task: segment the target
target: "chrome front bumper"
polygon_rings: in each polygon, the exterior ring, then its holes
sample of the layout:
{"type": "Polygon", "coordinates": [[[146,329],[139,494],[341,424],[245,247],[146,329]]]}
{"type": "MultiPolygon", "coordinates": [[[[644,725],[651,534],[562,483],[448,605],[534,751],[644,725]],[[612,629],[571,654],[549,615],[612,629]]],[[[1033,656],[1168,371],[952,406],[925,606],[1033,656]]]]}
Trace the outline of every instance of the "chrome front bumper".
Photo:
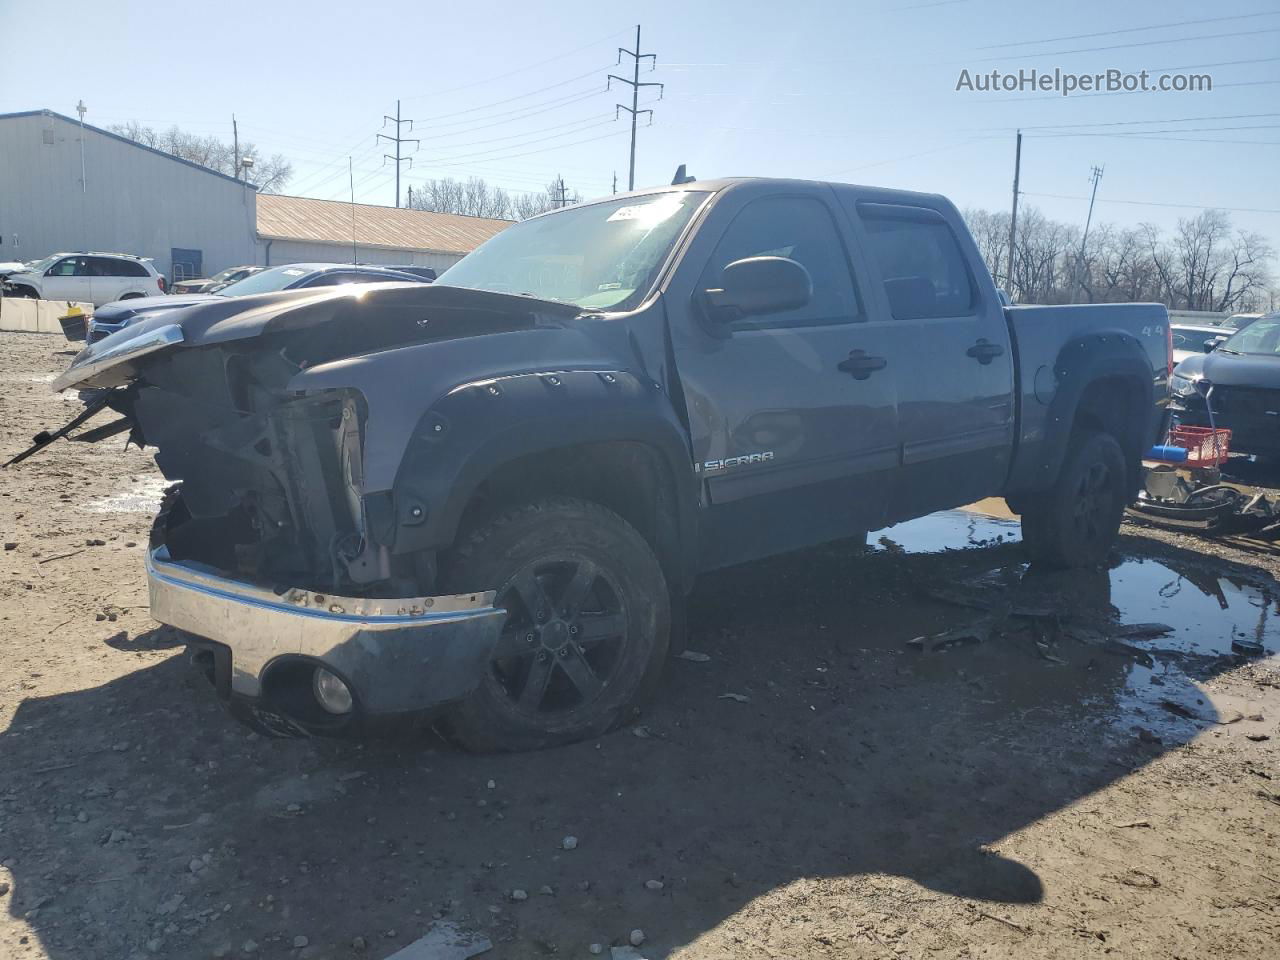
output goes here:
{"type": "Polygon", "coordinates": [[[295,588],[280,593],[231,578],[194,562],[174,562],[163,545],[148,551],[147,564],[152,617],[230,650],[230,695],[260,702],[270,709],[283,709],[272,701],[271,671],[279,664],[311,661],[339,675],[353,691],[356,712],[368,715],[409,713],[431,708],[469,694],[480,680],[505,619],[505,611],[494,607],[494,592],[448,596],[381,599],[338,597],[295,588]]]}

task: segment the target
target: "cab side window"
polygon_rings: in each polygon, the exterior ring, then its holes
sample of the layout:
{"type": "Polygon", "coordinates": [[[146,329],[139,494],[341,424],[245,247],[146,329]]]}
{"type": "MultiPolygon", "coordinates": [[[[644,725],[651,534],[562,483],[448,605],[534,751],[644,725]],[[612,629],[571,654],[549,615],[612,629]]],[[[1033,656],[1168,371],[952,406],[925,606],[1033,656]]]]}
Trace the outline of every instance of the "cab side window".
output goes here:
{"type": "Polygon", "coordinates": [[[854,285],[845,248],[830,212],[820,200],[807,197],[770,197],[751,201],[734,219],[719,242],[701,276],[700,289],[719,288],[724,267],[735,261],[755,256],[778,256],[795,260],[807,269],[812,280],[813,295],[809,303],[797,309],[740,321],[734,324],[735,329],[788,326],[804,326],[851,322],[861,318],[860,302],[854,285]]]}
{"type": "Polygon", "coordinates": [[[902,207],[895,210],[886,205],[859,205],[873,259],[878,267],[893,317],[899,320],[962,316],[971,314],[976,304],[976,294],[964,256],[950,227],[939,213],[922,208],[902,207]]]}

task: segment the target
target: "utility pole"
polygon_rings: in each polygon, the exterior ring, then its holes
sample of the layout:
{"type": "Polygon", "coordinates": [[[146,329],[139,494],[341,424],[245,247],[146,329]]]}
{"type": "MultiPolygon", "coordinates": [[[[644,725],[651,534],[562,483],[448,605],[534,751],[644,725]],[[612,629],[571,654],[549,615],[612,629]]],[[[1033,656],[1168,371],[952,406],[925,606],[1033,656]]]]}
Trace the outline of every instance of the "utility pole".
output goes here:
{"type": "Polygon", "coordinates": [[[617,174],[615,170],[613,173],[612,189],[612,193],[615,194],[617,193],[617,174]]]}
{"type": "Polygon", "coordinates": [[[658,86],[660,100],[664,89],[664,84],[656,82],[640,83],[639,78],[639,68],[641,60],[649,58],[652,62],[651,69],[656,69],[656,54],[644,54],[640,52],[640,41],[641,27],[637,24],[635,50],[628,50],[622,47],[618,48],[618,64],[624,54],[633,59],[633,78],[629,79],[612,74],[608,75],[607,89],[611,87],[612,81],[616,80],[631,87],[632,91],[632,103],[630,107],[616,103],[615,120],[621,111],[627,111],[631,117],[630,160],[629,165],[628,190],[635,190],[635,165],[637,122],[638,114],[647,113],[652,123],[653,111],[649,109],[643,110],[638,109],[638,94],[641,87],[658,86]]]}
{"type": "Polygon", "coordinates": [[[420,144],[420,140],[403,138],[400,134],[402,125],[407,123],[411,133],[413,128],[413,120],[402,120],[400,114],[400,101],[397,99],[396,116],[384,115],[384,128],[388,122],[395,123],[395,137],[381,133],[377,134],[376,139],[385,139],[395,144],[395,155],[384,154],[384,162],[391,159],[395,164],[396,169],[395,186],[395,206],[400,208],[400,173],[402,160],[407,160],[412,168],[412,157],[402,157],[400,146],[404,143],[420,144]]]}
{"type": "Polygon", "coordinates": [[[240,159],[238,145],[238,128],[236,119],[234,114],[232,115],[233,131],[233,164],[234,168],[233,173],[235,179],[240,180],[240,159]]]}
{"type": "Polygon", "coordinates": [[[1020,167],[1022,136],[1020,128],[1017,132],[1015,159],[1015,171],[1014,175],[1008,258],[1008,267],[1006,281],[1009,288],[1007,292],[1012,300],[1014,293],[1014,280],[1013,276],[1016,236],[1017,216],[1019,195],[1020,167]]]}
{"type": "Polygon", "coordinates": [[[89,249],[87,234],[87,217],[86,213],[87,197],[87,188],[85,154],[85,139],[84,118],[87,108],[82,99],[79,99],[76,109],[79,117],[80,127],[79,147],[80,151],[82,193],[81,206],[81,216],[82,246],[85,250],[89,249]]]}
{"type": "Polygon", "coordinates": [[[558,176],[553,187],[554,191],[553,203],[557,207],[562,208],[567,206],[567,190],[562,176],[558,176]]]}
{"type": "Polygon", "coordinates": [[[358,262],[356,240],[356,211],[354,189],[353,160],[349,155],[349,183],[351,210],[352,232],[352,264],[354,265],[358,262]]]}
{"type": "Polygon", "coordinates": [[[1092,187],[1086,222],[1082,236],[1082,241],[1077,263],[1077,283],[1083,289],[1083,279],[1085,264],[1084,260],[1088,235],[1098,184],[1104,172],[1104,167],[1092,166],[1091,171],[1092,187]]]}
{"type": "Polygon", "coordinates": [[[413,190],[411,184],[408,188],[408,201],[407,205],[409,209],[413,209],[413,190]]]}

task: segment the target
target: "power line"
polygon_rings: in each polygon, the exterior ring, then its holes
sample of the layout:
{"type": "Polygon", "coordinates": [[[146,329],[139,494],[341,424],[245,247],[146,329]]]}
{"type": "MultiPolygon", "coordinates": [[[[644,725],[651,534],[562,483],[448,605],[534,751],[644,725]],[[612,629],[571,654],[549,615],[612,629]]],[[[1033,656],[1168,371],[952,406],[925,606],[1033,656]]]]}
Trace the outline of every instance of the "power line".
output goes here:
{"type": "Polygon", "coordinates": [[[1280,27],[1259,29],[1189,37],[1147,41],[1122,44],[1065,50],[1044,51],[1036,53],[980,58],[971,62],[979,63],[1015,60],[1021,60],[1081,53],[1096,52],[1189,42],[1198,42],[1209,40],[1280,32],[1280,27]]]}
{"type": "MultiPolygon", "coordinates": [[[[1197,204],[1175,203],[1104,198],[1099,202],[1131,205],[1191,209],[1218,209],[1232,212],[1274,214],[1280,214],[1280,209],[1250,208],[1230,207],[1213,204],[1197,204]]],[[[1088,197],[1043,193],[1023,192],[1027,196],[1071,200],[1087,201],[1088,197]]]]}
{"type": "Polygon", "coordinates": [[[413,120],[401,119],[401,102],[397,99],[396,116],[384,115],[384,127],[387,122],[395,122],[395,137],[380,133],[376,135],[378,139],[384,139],[395,144],[395,155],[384,154],[384,159],[393,160],[395,165],[395,207],[400,208],[400,174],[402,161],[407,160],[412,168],[412,156],[402,157],[401,148],[403,143],[412,143],[420,145],[420,139],[410,139],[401,137],[401,126],[407,122],[411,133],[413,129],[413,120]]]}
{"type": "Polygon", "coordinates": [[[608,75],[607,90],[615,80],[632,88],[632,103],[630,107],[616,103],[616,111],[627,111],[631,116],[630,134],[629,190],[635,190],[635,163],[637,120],[639,113],[648,113],[652,122],[653,113],[652,109],[639,110],[638,97],[640,88],[654,86],[659,87],[659,100],[664,89],[664,84],[656,82],[639,82],[639,63],[644,59],[651,59],[651,69],[656,69],[656,54],[641,54],[641,27],[637,24],[635,47],[634,52],[619,46],[617,63],[620,64],[623,54],[633,59],[633,78],[629,79],[612,74],[608,75]]]}
{"type": "MultiPolygon", "coordinates": [[[[1024,130],[1051,130],[1100,127],[1127,126],[1209,121],[1214,122],[1239,119],[1255,119],[1280,117],[1280,112],[1234,115],[1215,115],[1160,119],[1064,124],[1055,124],[1020,127],[1024,130]]],[[[973,128],[979,130],[1007,130],[1009,127],[987,127],[985,128],[973,128]]]]}
{"type": "Polygon", "coordinates": [[[987,45],[974,48],[980,50],[1005,48],[1010,47],[1082,39],[1090,39],[1100,37],[1193,25],[1239,20],[1280,15],[1280,11],[1271,11],[1174,22],[1161,24],[1047,38],[987,45]]]}
{"type": "Polygon", "coordinates": [[[484,79],[442,90],[435,90],[428,94],[417,95],[405,98],[411,100],[427,97],[437,97],[509,77],[521,72],[551,63],[565,58],[620,35],[623,31],[615,31],[610,34],[579,46],[560,54],[521,67],[515,68],[505,73],[489,76],[484,79]]]}

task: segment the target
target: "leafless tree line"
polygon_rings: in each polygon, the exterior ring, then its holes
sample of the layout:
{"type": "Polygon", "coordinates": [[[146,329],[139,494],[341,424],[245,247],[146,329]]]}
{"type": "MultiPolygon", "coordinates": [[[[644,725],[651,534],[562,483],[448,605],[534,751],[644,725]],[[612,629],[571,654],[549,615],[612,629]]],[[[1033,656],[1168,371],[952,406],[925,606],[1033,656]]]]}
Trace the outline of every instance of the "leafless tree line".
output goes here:
{"type": "Polygon", "coordinates": [[[1034,208],[1019,211],[1018,232],[1014,247],[1012,282],[1009,277],[1009,213],[967,209],[963,214],[994,277],[1018,302],[1047,304],[1081,302],[1162,302],[1172,309],[1235,312],[1275,308],[1278,292],[1273,285],[1272,262],[1275,251],[1262,235],[1234,228],[1228,212],[1210,209],[1180,221],[1170,236],[1149,222],[1126,228],[1107,223],[1092,226],[1082,253],[1082,227],[1049,219],[1034,208]]]}
{"type": "MultiPolygon", "coordinates": [[[[134,120],[124,124],[111,125],[108,130],[126,138],[230,176],[235,176],[236,154],[234,144],[224,142],[212,135],[202,136],[184,131],[176,126],[162,132],[134,120]]],[[[292,165],[280,154],[264,158],[253,143],[242,142],[239,147],[239,157],[253,159],[253,166],[244,169],[242,178],[263,193],[280,193],[292,175],[292,165]]]]}
{"type": "Polygon", "coordinates": [[[566,189],[563,204],[561,200],[561,182],[555,181],[539,192],[514,192],[490,185],[482,178],[472,177],[464,181],[451,178],[431,179],[412,187],[411,209],[513,220],[524,220],[558,206],[577,204],[582,199],[578,191],[566,189]]]}

